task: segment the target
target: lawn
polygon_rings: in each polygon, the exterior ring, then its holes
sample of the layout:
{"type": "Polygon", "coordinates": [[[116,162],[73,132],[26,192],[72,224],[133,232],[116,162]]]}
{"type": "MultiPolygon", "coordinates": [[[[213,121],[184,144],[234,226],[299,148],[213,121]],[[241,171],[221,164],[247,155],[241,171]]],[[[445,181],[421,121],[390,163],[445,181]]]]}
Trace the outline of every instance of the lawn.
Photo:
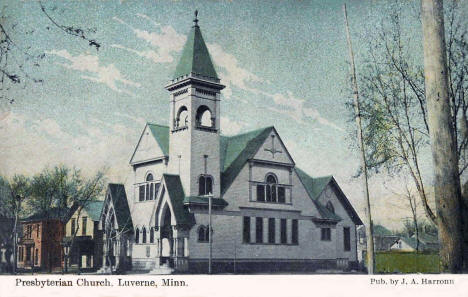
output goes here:
{"type": "Polygon", "coordinates": [[[404,252],[378,252],[376,255],[376,272],[379,273],[439,273],[439,256],[435,253],[426,253],[404,252]]]}

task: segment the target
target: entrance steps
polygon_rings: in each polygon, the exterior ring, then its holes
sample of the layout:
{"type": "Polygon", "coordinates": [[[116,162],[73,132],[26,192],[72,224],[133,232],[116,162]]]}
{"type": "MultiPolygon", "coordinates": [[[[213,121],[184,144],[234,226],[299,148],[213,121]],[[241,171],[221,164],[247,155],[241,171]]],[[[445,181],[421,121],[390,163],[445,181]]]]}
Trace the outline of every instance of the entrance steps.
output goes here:
{"type": "Polygon", "coordinates": [[[174,272],[174,268],[168,267],[170,266],[166,263],[159,266],[154,267],[149,273],[149,274],[156,275],[164,275],[171,274],[174,272]]]}

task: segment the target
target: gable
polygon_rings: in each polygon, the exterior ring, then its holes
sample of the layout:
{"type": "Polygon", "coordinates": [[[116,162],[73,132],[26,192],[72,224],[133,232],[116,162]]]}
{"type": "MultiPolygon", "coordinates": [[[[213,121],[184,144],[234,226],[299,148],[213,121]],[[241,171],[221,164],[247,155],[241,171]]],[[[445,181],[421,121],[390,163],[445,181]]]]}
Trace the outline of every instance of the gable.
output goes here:
{"type": "Polygon", "coordinates": [[[145,127],[141,135],[130,161],[130,164],[135,164],[164,157],[168,155],[169,139],[169,128],[166,126],[148,123],[145,127]]]}
{"type": "Polygon", "coordinates": [[[133,224],[129,208],[124,186],[121,184],[108,184],[108,194],[105,196],[110,198],[112,201],[113,208],[115,212],[116,219],[119,230],[128,230],[133,231],[133,224]]]}
{"type": "Polygon", "coordinates": [[[189,228],[193,226],[195,223],[194,215],[187,210],[184,205],[184,200],[185,196],[181,181],[179,175],[163,174],[163,186],[166,190],[166,195],[168,196],[171,208],[175,217],[177,225],[185,226],[189,228]]]}
{"type": "Polygon", "coordinates": [[[279,163],[294,164],[294,162],[288,151],[276,130],[273,127],[266,138],[258,149],[256,153],[253,158],[256,160],[279,163]]]}

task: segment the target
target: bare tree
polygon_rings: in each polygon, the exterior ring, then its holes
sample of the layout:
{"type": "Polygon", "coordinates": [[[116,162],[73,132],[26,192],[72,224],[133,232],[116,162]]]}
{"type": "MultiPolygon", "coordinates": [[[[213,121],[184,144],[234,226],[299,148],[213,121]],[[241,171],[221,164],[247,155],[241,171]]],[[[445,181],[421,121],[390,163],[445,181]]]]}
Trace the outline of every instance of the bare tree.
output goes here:
{"type": "Polygon", "coordinates": [[[374,274],[375,265],[374,252],[373,224],[372,219],[368,184],[367,161],[365,152],[366,150],[363,138],[363,132],[362,127],[360,105],[358,87],[356,76],[356,71],[354,61],[354,57],[349,30],[347,15],[346,4],[343,4],[343,9],[345,22],[346,34],[349,52],[351,71],[351,80],[353,88],[354,100],[353,104],[354,108],[354,112],[357,130],[357,136],[359,144],[360,152],[361,169],[363,170],[362,180],[364,192],[366,206],[367,226],[366,224],[367,246],[367,250],[368,274],[374,274]]]}
{"type": "Polygon", "coordinates": [[[461,271],[463,262],[463,236],[461,210],[462,202],[458,165],[457,150],[454,128],[451,121],[451,112],[449,92],[447,61],[445,38],[443,6],[442,0],[421,0],[422,16],[424,59],[424,66],[429,130],[430,134],[435,180],[435,194],[438,222],[440,249],[440,258],[442,270],[454,273],[461,271]]]}

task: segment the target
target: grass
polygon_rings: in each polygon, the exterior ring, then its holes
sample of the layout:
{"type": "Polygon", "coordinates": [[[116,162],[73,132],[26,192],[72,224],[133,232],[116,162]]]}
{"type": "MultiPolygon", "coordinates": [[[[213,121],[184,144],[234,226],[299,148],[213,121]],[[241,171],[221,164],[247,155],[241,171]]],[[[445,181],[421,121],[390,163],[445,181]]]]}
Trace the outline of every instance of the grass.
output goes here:
{"type": "Polygon", "coordinates": [[[440,273],[439,264],[439,258],[438,254],[434,253],[399,252],[378,252],[376,255],[376,272],[379,273],[440,273]]]}

